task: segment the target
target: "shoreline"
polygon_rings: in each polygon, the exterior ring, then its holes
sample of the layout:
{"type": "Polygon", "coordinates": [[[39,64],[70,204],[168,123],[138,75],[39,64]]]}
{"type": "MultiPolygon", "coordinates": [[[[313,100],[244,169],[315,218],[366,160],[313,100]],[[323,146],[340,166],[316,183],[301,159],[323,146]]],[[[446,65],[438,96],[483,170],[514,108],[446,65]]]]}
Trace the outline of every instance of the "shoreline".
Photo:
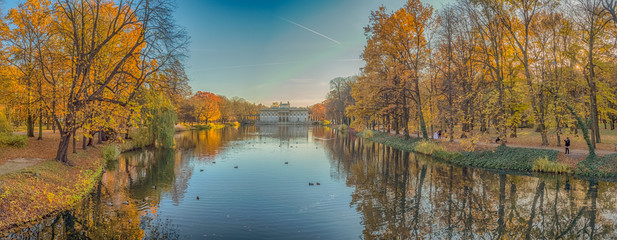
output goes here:
{"type": "Polygon", "coordinates": [[[610,179],[614,181],[617,176],[617,167],[612,167],[617,161],[617,154],[609,154],[599,158],[593,167],[588,167],[587,159],[573,164],[572,159],[564,155],[559,151],[552,149],[525,147],[494,146],[474,145],[481,148],[468,151],[460,150],[462,143],[454,143],[414,138],[405,139],[401,136],[394,135],[383,132],[375,131],[354,133],[359,137],[404,151],[426,155],[449,164],[500,171],[513,171],[527,173],[543,173],[565,175],[569,175],[585,179],[610,179]],[[457,145],[459,149],[454,149],[452,145],[457,145]]]}
{"type": "MultiPolygon", "coordinates": [[[[80,149],[77,153],[72,155],[70,161],[74,166],[68,166],[54,160],[45,160],[31,166],[9,173],[0,176],[0,238],[12,230],[25,227],[37,221],[70,209],[74,207],[95,189],[96,184],[101,181],[107,161],[103,156],[103,149],[107,146],[115,146],[121,154],[153,146],[149,145],[142,146],[136,140],[126,140],[122,142],[116,142],[89,146],[85,151],[80,149]],[[66,176],[79,175],[77,180],[65,180],[66,176]]],[[[186,131],[200,131],[197,129],[175,127],[175,133],[186,131]]],[[[226,127],[228,125],[220,125],[216,129],[226,127]]]]}
{"type": "Polygon", "coordinates": [[[100,181],[107,163],[103,156],[103,149],[107,146],[116,146],[122,153],[140,149],[133,146],[130,140],[123,143],[98,144],[85,150],[79,151],[71,157],[72,166],[68,166],[54,160],[47,160],[26,168],[0,176],[0,238],[12,230],[25,227],[37,221],[70,209],[82,200],[95,189],[96,184],[100,181]]]}

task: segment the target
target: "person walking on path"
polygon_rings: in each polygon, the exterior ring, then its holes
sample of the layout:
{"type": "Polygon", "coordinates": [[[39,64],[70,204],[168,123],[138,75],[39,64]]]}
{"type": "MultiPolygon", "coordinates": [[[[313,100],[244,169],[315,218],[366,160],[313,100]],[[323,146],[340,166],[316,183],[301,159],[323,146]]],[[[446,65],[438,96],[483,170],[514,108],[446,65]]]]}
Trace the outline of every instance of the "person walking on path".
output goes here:
{"type": "Polygon", "coordinates": [[[570,140],[568,136],[565,141],[564,139],[565,145],[565,154],[569,154],[570,153],[569,149],[571,142],[570,144],[570,140]]]}

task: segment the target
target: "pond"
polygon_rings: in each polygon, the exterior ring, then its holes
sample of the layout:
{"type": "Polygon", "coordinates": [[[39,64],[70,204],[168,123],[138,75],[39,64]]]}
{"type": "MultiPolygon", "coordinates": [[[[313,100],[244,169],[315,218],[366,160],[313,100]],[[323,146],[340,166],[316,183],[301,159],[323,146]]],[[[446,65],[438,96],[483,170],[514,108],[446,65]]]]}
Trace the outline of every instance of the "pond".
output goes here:
{"type": "Polygon", "coordinates": [[[402,239],[546,239],[617,239],[617,183],[592,180],[582,180],[567,176],[514,174],[448,165],[421,155],[407,153],[323,127],[272,125],[183,132],[176,136],[176,150],[141,150],[122,154],[119,160],[110,163],[94,193],[73,209],[47,218],[26,228],[15,230],[5,237],[13,239],[99,239],[106,238],[129,239],[402,239]]]}

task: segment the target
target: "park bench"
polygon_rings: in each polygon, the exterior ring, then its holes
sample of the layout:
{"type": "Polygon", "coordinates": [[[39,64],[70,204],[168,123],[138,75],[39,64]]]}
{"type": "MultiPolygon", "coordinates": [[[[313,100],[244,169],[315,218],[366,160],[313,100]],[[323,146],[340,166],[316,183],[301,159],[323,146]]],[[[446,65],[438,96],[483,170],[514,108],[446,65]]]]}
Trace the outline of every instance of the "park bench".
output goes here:
{"type": "Polygon", "coordinates": [[[614,150],[617,151],[617,143],[614,143],[614,150]]]}

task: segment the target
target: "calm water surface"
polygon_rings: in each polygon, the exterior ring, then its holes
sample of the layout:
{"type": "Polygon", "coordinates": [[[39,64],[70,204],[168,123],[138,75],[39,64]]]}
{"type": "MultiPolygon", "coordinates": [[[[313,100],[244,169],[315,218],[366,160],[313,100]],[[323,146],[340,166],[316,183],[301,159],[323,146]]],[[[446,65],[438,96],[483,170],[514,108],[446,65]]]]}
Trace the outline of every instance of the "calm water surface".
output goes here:
{"type": "Polygon", "coordinates": [[[327,128],[294,126],[257,126],[205,131],[190,131],[176,135],[177,150],[146,150],[124,153],[118,161],[110,163],[96,191],[74,209],[45,219],[25,229],[16,229],[4,238],[29,239],[282,239],[546,239],[617,239],[617,183],[592,180],[582,180],[564,176],[542,175],[527,176],[447,165],[423,156],[406,153],[351,136],[341,135],[327,128]],[[321,184],[309,187],[309,182],[321,184]]]}

